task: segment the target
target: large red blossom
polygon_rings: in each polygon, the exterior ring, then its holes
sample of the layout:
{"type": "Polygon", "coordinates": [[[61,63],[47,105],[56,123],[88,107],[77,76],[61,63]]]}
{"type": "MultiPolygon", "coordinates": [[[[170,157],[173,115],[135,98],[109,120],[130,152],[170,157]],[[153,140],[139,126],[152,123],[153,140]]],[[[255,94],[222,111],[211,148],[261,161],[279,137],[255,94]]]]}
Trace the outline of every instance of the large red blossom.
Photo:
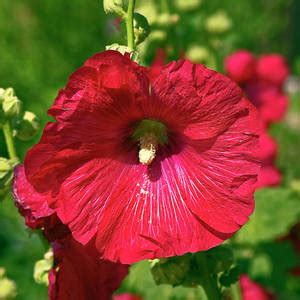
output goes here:
{"type": "Polygon", "coordinates": [[[244,274],[245,275],[241,275],[240,279],[240,283],[242,298],[244,300],[274,300],[275,298],[273,294],[272,294],[257,283],[251,280],[248,276],[244,274]]]}
{"type": "Polygon", "coordinates": [[[49,112],[58,122],[47,124],[40,142],[31,149],[24,160],[26,177],[40,200],[46,201],[63,223],[67,225],[75,239],[85,245],[96,236],[96,245],[103,258],[124,263],[131,263],[142,259],[171,256],[208,249],[221,243],[228,238],[244,224],[253,210],[253,195],[259,164],[255,154],[258,143],[258,124],[256,112],[250,102],[243,98],[241,90],[229,79],[200,65],[195,65],[185,60],[171,63],[163,68],[157,76],[149,79],[147,70],[116,51],[106,51],[89,58],[82,67],[72,74],[65,89],[61,90],[49,112]],[[159,144],[153,162],[146,165],[139,162],[139,142],[132,138],[143,119],[158,123],[165,128],[165,143],[159,144]]]}
{"type": "Polygon", "coordinates": [[[54,211],[47,206],[47,202],[41,194],[36,193],[31,185],[26,179],[23,166],[16,166],[13,187],[13,193],[15,202],[25,219],[27,225],[33,229],[41,228],[45,236],[51,244],[54,255],[54,265],[49,274],[49,300],[84,300],[88,299],[95,300],[110,300],[113,292],[117,289],[128,272],[128,266],[107,261],[101,260],[98,252],[95,247],[95,241],[91,240],[87,245],[83,245],[74,240],[70,233],[68,228],[60,222],[54,211]]]}

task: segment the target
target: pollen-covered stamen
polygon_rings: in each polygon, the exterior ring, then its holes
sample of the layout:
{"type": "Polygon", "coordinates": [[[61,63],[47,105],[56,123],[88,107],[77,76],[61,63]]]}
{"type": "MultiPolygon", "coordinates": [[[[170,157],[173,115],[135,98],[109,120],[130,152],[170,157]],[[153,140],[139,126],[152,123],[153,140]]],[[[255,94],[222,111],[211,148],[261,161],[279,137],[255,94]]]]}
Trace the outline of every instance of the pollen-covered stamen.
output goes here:
{"type": "Polygon", "coordinates": [[[145,119],[140,121],[132,134],[132,138],[138,143],[139,147],[139,151],[138,155],[140,164],[149,165],[152,163],[156,156],[159,146],[166,144],[168,139],[167,136],[167,130],[165,125],[158,121],[149,119],[145,119]]]}
{"type": "Polygon", "coordinates": [[[146,134],[146,135],[140,138],[140,143],[139,158],[139,162],[145,165],[150,165],[154,159],[155,158],[158,145],[157,140],[154,134],[150,133],[151,134],[146,134]]]}

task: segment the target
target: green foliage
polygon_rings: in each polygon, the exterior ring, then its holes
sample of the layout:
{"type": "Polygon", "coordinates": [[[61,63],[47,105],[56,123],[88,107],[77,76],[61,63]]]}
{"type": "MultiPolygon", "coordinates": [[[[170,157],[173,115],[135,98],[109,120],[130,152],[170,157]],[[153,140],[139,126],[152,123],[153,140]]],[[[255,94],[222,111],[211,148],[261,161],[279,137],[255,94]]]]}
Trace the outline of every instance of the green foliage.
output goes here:
{"type": "Polygon", "coordinates": [[[300,217],[300,194],[289,189],[285,188],[269,188],[257,191],[255,195],[256,201],[256,206],[254,214],[250,217],[250,221],[238,232],[235,238],[237,242],[244,243],[255,244],[266,241],[270,241],[278,237],[286,235],[291,227],[300,217]]]}
{"type": "Polygon", "coordinates": [[[300,262],[299,258],[289,241],[279,241],[277,242],[270,242],[258,244],[254,247],[242,247],[238,245],[235,250],[237,257],[238,264],[240,268],[240,272],[248,274],[253,279],[269,289],[279,296],[279,299],[291,299],[286,296],[292,294],[300,296],[300,286],[294,286],[291,290],[291,284],[295,278],[291,273],[291,269],[297,266],[300,262]]]}
{"type": "Polygon", "coordinates": [[[210,250],[193,254],[163,259],[155,260],[150,263],[145,261],[138,263],[131,267],[129,276],[125,280],[120,291],[129,291],[141,295],[146,299],[211,299],[208,296],[210,289],[214,289],[216,293],[220,290],[224,282],[224,286],[228,287],[233,283],[238,280],[238,274],[237,270],[234,266],[234,259],[232,249],[229,245],[223,245],[210,250]],[[155,283],[159,285],[154,288],[155,283]],[[150,268],[153,278],[150,274],[150,268]]]}

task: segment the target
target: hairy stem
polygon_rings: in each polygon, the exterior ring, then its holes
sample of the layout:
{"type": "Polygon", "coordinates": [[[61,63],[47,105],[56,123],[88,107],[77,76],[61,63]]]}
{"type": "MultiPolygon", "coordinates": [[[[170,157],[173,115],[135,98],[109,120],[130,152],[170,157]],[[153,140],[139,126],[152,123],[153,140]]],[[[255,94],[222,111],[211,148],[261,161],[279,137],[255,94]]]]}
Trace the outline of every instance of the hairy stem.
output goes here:
{"type": "Polygon", "coordinates": [[[241,292],[240,287],[239,281],[237,282],[236,283],[231,285],[230,289],[231,299],[234,300],[242,300],[241,292]]]}
{"type": "Polygon", "coordinates": [[[206,256],[204,254],[198,257],[198,263],[200,263],[202,269],[205,276],[202,283],[203,288],[206,294],[208,300],[221,300],[220,292],[217,283],[217,281],[211,276],[209,268],[207,264],[206,256]]]}
{"type": "Polygon", "coordinates": [[[11,126],[8,120],[2,127],[6,144],[8,153],[10,159],[18,159],[16,151],[12,134],[11,126]]]}
{"type": "Polygon", "coordinates": [[[130,49],[134,50],[135,47],[134,42],[134,36],[133,21],[133,17],[135,4],[135,0],[129,0],[128,3],[127,13],[126,18],[126,22],[127,40],[127,45],[130,49]]]}

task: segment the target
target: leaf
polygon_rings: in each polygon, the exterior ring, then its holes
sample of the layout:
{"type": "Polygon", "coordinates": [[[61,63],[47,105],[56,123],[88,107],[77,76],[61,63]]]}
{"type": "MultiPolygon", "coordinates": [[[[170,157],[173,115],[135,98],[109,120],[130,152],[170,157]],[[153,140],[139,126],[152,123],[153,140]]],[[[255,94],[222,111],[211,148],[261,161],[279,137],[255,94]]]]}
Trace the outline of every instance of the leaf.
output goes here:
{"type": "Polygon", "coordinates": [[[263,286],[269,289],[279,296],[280,295],[279,299],[290,299],[290,298],[282,296],[288,293],[299,293],[295,289],[289,288],[289,281],[294,278],[291,273],[292,268],[293,268],[299,264],[299,259],[290,241],[279,241],[275,242],[262,243],[254,247],[241,249],[237,247],[236,251],[238,258],[238,263],[242,273],[249,274],[250,278],[259,283],[263,286]]]}
{"type": "Polygon", "coordinates": [[[249,244],[256,244],[261,242],[274,240],[276,238],[286,235],[291,227],[299,220],[300,214],[300,196],[297,192],[283,188],[264,189],[257,191],[255,195],[256,201],[256,206],[254,214],[250,217],[250,221],[235,235],[235,242],[249,244]]]}
{"type": "Polygon", "coordinates": [[[130,271],[128,276],[126,277],[117,293],[121,293],[128,292],[141,296],[143,300],[151,300],[155,299],[170,300],[207,300],[204,291],[200,287],[196,287],[190,288],[178,286],[179,287],[173,287],[170,285],[162,284],[157,286],[154,281],[150,271],[150,263],[147,261],[142,261],[137,263],[130,267],[130,271]]]}

